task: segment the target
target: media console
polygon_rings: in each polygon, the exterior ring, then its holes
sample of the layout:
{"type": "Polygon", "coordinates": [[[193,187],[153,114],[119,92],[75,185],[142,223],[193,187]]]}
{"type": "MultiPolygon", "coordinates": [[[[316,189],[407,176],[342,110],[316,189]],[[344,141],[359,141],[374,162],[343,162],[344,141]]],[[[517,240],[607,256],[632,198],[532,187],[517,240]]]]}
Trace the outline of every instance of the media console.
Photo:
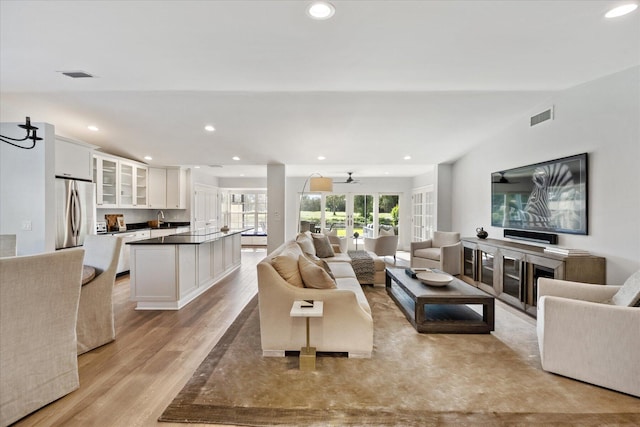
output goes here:
{"type": "Polygon", "coordinates": [[[462,243],[463,254],[462,258],[461,279],[470,284],[477,287],[511,305],[521,309],[535,317],[537,300],[537,278],[545,277],[589,283],[605,284],[606,278],[606,258],[591,255],[581,256],[566,256],[544,252],[544,247],[495,239],[463,238],[462,243]]]}

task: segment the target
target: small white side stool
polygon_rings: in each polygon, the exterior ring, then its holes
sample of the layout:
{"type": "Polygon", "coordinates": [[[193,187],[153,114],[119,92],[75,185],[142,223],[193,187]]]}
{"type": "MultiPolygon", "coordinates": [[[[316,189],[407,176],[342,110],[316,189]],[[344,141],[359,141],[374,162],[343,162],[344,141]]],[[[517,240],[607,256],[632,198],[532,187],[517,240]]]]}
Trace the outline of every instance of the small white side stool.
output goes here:
{"type": "Polygon", "coordinates": [[[310,346],[310,332],[309,323],[311,317],[323,317],[323,301],[314,301],[310,307],[307,302],[300,300],[293,301],[293,304],[290,313],[290,317],[302,317],[306,318],[306,346],[301,348],[299,363],[300,370],[309,371],[315,370],[316,360],[316,348],[310,346]]]}

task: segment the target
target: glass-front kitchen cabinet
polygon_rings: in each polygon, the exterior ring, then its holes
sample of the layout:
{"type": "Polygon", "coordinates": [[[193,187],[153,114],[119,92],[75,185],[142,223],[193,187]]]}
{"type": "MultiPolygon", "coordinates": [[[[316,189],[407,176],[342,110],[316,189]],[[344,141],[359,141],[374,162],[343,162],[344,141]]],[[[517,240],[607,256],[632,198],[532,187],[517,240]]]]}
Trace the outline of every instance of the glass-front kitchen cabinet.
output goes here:
{"type": "Polygon", "coordinates": [[[119,180],[118,167],[118,159],[98,155],[94,155],[93,160],[93,179],[96,186],[96,203],[99,208],[113,208],[118,207],[119,180]]]}
{"type": "Polygon", "coordinates": [[[148,167],[120,160],[119,162],[120,184],[120,197],[119,206],[125,208],[148,208],[147,199],[147,181],[148,167]]]}
{"type": "Polygon", "coordinates": [[[115,157],[99,155],[94,155],[93,160],[93,177],[96,184],[96,203],[98,208],[147,208],[147,201],[148,197],[147,182],[148,169],[145,165],[136,163],[115,157]]]}

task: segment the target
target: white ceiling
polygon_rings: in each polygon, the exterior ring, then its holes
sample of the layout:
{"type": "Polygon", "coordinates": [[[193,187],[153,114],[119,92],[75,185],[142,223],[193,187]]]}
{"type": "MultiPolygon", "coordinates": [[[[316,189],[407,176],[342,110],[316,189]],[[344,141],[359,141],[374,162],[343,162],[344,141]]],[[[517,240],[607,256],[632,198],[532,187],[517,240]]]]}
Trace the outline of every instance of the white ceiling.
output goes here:
{"type": "Polygon", "coordinates": [[[452,161],[499,130],[546,108],[555,92],[640,64],[640,12],[610,21],[602,15],[621,1],[390,1],[335,1],[336,15],[328,21],[311,21],[304,12],[309,1],[0,1],[0,117],[3,122],[22,121],[27,114],[35,122],[52,122],[59,134],[101,146],[105,151],[139,160],[148,154],[156,165],[224,165],[210,170],[220,176],[264,176],[267,168],[254,166],[273,162],[287,164],[287,175],[303,176],[315,171],[338,178],[353,170],[356,176],[414,176],[425,170],[425,165],[452,161]],[[81,70],[96,75],[95,79],[71,79],[57,72],[81,70]],[[204,124],[214,124],[216,133],[204,132],[204,124]],[[95,123],[101,131],[91,133],[86,126],[95,123]]]}

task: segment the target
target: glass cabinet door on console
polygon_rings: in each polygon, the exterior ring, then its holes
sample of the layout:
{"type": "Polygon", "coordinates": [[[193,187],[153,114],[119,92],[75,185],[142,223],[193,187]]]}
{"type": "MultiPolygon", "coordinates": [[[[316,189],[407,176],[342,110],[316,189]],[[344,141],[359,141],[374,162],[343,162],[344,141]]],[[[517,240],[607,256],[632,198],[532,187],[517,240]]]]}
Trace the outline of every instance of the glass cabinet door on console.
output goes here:
{"type": "Polygon", "coordinates": [[[502,268],[502,281],[501,291],[499,295],[501,299],[522,309],[525,309],[525,282],[524,284],[526,266],[524,261],[525,257],[524,253],[505,250],[500,250],[500,257],[502,268]]]}
{"type": "Polygon", "coordinates": [[[523,302],[525,311],[535,316],[537,313],[537,298],[538,294],[537,287],[537,280],[542,277],[560,279],[565,277],[564,268],[565,264],[563,261],[546,258],[530,255],[527,256],[526,286],[524,288],[523,302]]]}
{"type": "Polygon", "coordinates": [[[463,262],[462,271],[462,280],[476,287],[477,274],[476,265],[476,245],[467,243],[469,242],[462,242],[463,257],[462,264],[463,262]]]}
{"type": "Polygon", "coordinates": [[[498,273],[496,256],[498,251],[495,248],[487,246],[479,245],[477,254],[478,264],[478,287],[496,296],[498,292],[497,284],[499,283],[496,274],[498,273]]]}

